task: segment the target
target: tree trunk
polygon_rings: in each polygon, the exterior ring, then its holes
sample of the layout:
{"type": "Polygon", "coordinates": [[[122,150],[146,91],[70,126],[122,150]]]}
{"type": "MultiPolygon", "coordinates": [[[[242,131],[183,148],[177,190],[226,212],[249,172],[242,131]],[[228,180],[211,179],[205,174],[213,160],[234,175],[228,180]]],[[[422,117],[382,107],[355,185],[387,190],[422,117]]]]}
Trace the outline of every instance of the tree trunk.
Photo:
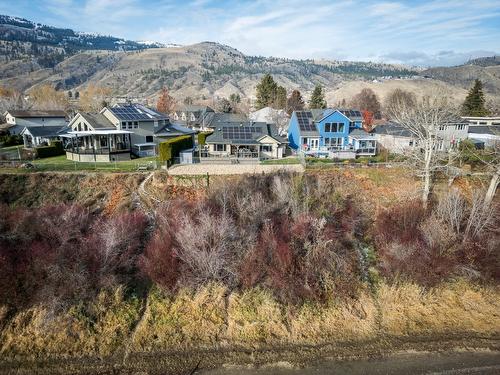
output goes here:
{"type": "Polygon", "coordinates": [[[491,204],[495,195],[497,187],[500,181],[500,169],[497,169],[493,175],[490,181],[490,184],[485,197],[485,202],[487,205],[491,204]]]}
{"type": "Polygon", "coordinates": [[[431,170],[432,152],[433,152],[431,143],[428,139],[426,142],[424,172],[424,186],[422,194],[422,200],[424,208],[427,208],[429,195],[430,195],[431,183],[431,170]]]}

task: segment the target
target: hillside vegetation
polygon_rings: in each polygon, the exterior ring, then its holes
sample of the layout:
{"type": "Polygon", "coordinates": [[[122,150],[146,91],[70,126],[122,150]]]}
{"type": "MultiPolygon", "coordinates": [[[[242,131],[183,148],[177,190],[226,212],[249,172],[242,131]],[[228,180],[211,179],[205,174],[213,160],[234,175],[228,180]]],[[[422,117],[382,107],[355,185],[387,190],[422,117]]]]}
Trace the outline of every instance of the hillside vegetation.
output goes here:
{"type": "MultiPolygon", "coordinates": [[[[435,339],[449,335],[472,339],[494,337],[500,333],[498,216],[494,206],[479,217],[473,191],[444,193],[427,211],[414,199],[416,183],[402,171],[323,171],[300,174],[278,173],[267,175],[221,178],[203,186],[194,178],[156,176],[147,189],[164,201],[150,205],[133,197],[141,174],[93,175],[57,174],[3,175],[0,189],[3,205],[0,214],[0,350],[4,368],[47,365],[52,359],[105,358],[109,366],[129,370],[161,365],[151,358],[162,358],[163,371],[184,373],[201,359],[206,367],[222,364],[208,353],[210,349],[249,350],[346,342],[385,345],[391,337],[431,337],[435,339]],[[11,186],[27,185],[17,193],[11,186]],[[195,350],[198,355],[176,356],[195,350]],[[30,186],[42,188],[36,194],[30,186]],[[125,185],[130,191],[120,192],[125,185]]],[[[70,362],[58,366],[63,372],[70,362]]]]}

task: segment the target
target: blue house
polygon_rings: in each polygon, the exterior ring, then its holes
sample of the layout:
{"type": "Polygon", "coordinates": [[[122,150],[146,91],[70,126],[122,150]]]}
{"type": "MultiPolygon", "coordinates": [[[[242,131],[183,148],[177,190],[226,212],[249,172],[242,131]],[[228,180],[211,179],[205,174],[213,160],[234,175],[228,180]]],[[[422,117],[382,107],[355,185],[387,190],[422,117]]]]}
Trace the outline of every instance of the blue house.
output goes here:
{"type": "Polygon", "coordinates": [[[358,155],[375,155],[376,151],[376,142],[375,137],[371,134],[366,132],[362,127],[362,115],[360,111],[348,109],[316,109],[293,112],[289,123],[288,134],[289,144],[292,149],[310,156],[338,158],[354,158],[358,155]]]}

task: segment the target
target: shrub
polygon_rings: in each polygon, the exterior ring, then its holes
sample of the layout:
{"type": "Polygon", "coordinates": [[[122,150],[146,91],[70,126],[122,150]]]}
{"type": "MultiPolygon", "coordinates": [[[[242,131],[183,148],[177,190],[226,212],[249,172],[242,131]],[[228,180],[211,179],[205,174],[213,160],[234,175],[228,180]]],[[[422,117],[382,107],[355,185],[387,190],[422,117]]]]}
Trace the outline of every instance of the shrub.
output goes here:
{"type": "Polygon", "coordinates": [[[23,139],[21,135],[3,135],[5,136],[0,136],[0,145],[3,147],[7,147],[17,145],[22,145],[23,143],[23,139]]]}
{"type": "Polygon", "coordinates": [[[174,158],[179,156],[180,151],[187,149],[193,148],[193,139],[191,135],[185,135],[170,139],[159,144],[159,157],[162,162],[172,163],[174,158]]]}
{"type": "Polygon", "coordinates": [[[44,158],[62,155],[65,153],[61,141],[52,141],[50,145],[48,146],[44,146],[36,147],[36,154],[37,158],[44,158]]]}
{"type": "Polygon", "coordinates": [[[206,140],[207,136],[211,135],[213,133],[211,132],[201,132],[197,134],[198,140],[198,144],[200,145],[204,145],[206,144],[206,140]]]}

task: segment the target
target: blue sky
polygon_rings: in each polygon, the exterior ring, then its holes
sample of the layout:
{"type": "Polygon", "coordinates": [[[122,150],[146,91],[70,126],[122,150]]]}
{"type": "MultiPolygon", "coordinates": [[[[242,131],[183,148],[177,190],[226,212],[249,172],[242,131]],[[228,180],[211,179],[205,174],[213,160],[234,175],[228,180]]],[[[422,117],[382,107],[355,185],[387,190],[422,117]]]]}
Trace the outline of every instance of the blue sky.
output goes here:
{"type": "Polygon", "coordinates": [[[193,0],[179,1],[165,0],[0,0],[0,13],[22,17],[41,23],[78,30],[112,35],[134,40],[148,40],[168,43],[189,44],[204,41],[215,41],[229,45],[247,54],[295,58],[325,58],[402,63],[426,66],[460,64],[471,57],[484,56],[500,53],[500,0],[374,1],[280,0],[227,1],[193,0]]]}

